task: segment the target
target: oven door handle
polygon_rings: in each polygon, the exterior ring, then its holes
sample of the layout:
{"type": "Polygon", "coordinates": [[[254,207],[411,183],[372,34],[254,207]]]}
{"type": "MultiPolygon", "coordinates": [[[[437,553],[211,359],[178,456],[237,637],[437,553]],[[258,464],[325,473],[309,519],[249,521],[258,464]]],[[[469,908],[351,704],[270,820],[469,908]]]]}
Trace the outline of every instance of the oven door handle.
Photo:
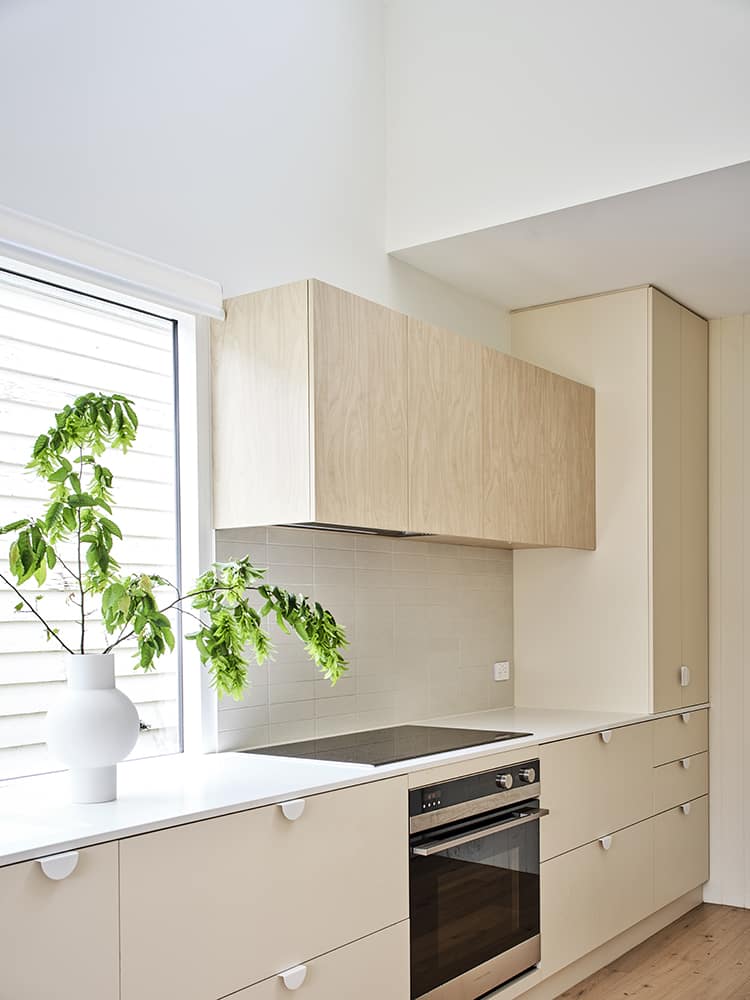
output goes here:
{"type": "Polygon", "coordinates": [[[528,823],[537,821],[550,813],[548,809],[540,808],[526,812],[518,818],[483,827],[461,836],[447,838],[441,841],[437,841],[423,847],[411,847],[411,854],[415,856],[426,857],[460,846],[496,833],[505,831],[528,823]]]}

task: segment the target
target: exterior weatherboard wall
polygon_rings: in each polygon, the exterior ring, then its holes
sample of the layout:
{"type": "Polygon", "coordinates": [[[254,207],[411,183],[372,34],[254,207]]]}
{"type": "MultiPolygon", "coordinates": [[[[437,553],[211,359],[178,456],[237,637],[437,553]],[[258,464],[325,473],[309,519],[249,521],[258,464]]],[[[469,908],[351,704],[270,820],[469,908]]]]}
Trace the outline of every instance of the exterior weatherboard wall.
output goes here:
{"type": "Polygon", "coordinates": [[[316,670],[297,639],[271,630],[278,651],[274,661],[262,667],[250,666],[251,687],[242,703],[225,699],[219,704],[219,750],[300,739],[513,705],[513,683],[492,681],[492,662],[512,658],[512,555],[509,551],[378,536],[278,527],[217,532],[217,559],[228,559],[249,553],[256,565],[267,567],[269,581],[305,593],[329,607],[348,631],[350,670],[333,688],[316,670]]]}

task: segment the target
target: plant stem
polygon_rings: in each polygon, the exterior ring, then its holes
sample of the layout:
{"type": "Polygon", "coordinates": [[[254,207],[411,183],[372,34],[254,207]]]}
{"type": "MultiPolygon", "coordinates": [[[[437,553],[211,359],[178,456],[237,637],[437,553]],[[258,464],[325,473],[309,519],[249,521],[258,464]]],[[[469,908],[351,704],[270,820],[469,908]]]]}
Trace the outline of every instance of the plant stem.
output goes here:
{"type": "MultiPolygon", "coordinates": [[[[78,507],[77,514],[77,555],[78,575],[77,579],[80,593],[80,616],[81,626],[80,651],[83,656],[85,650],[85,591],[83,583],[83,571],[81,555],[82,547],[81,539],[82,531],[82,512],[80,507],[78,507]]],[[[83,448],[82,445],[80,450],[79,473],[79,481],[83,474],[83,448]]]]}
{"type": "Polygon", "coordinates": [[[52,630],[44,619],[39,613],[34,606],[14,584],[0,572],[0,579],[8,585],[28,608],[38,619],[45,628],[47,634],[53,636],[68,653],[73,654],[73,650],[64,642],[56,632],[52,630]]]}

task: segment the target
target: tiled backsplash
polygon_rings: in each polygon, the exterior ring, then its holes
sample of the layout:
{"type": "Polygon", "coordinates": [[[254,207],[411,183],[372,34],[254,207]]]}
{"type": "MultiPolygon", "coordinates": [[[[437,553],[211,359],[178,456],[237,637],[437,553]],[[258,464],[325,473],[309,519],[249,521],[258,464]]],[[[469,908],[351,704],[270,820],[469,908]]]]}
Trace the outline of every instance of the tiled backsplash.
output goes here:
{"type": "Polygon", "coordinates": [[[328,607],[347,629],[349,670],[333,688],[306,657],[300,641],[271,627],[276,654],[264,667],[251,666],[251,686],[242,702],[222,699],[219,714],[219,750],[301,739],[504,706],[513,705],[513,683],[492,680],[492,662],[512,658],[512,553],[505,550],[443,544],[419,540],[294,528],[272,527],[217,532],[217,559],[226,560],[249,553],[255,565],[268,567],[268,581],[308,595],[328,607]]]}

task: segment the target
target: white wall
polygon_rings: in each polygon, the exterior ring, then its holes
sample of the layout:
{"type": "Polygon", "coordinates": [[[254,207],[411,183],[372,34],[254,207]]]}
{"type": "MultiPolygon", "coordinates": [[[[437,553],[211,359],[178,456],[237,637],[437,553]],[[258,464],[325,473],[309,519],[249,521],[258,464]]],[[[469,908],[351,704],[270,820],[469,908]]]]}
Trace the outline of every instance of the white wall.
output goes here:
{"type": "Polygon", "coordinates": [[[750,645],[750,315],[723,318],[710,323],[710,387],[709,398],[710,463],[709,486],[710,529],[709,610],[711,689],[711,879],[704,892],[707,901],[750,907],[750,693],[747,662],[750,645]]]}
{"type": "Polygon", "coordinates": [[[0,203],[221,282],[227,296],[312,275],[503,348],[508,343],[505,312],[457,291],[385,255],[385,102],[383,5],[381,0],[135,0],[122,4],[86,0],[8,0],[0,5],[0,119],[0,203]]]}
{"type": "Polygon", "coordinates": [[[613,195],[750,159],[746,96],[750,82],[750,14],[746,0],[524,0],[387,0],[389,248],[401,248],[613,195]]]}

